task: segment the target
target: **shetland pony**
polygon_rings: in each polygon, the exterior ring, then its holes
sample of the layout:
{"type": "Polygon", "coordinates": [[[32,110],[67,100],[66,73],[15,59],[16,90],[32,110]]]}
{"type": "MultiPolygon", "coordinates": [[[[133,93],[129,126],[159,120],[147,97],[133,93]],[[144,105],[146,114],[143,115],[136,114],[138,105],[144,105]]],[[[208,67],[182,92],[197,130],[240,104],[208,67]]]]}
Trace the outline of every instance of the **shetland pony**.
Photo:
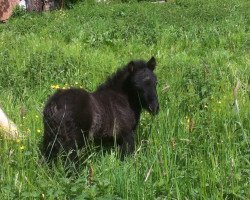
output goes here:
{"type": "Polygon", "coordinates": [[[88,141],[107,141],[115,139],[120,147],[122,156],[133,152],[135,147],[134,140],[134,132],[138,124],[142,110],[145,109],[150,113],[154,115],[159,112],[159,106],[156,88],[157,83],[157,79],[154,73],[156,65],[156,61],[153,56],[148,62],[142,60],[132,61],[111,76],[92,93],[86,91],[82,89],[73,88],[64,90],[59,90],[48,99],[43,112],[44,131],[43,142],[43,151],[44,157],[48,160],[55,158],[61,148],[67,152],[71,152],[70,159],[74,160],[77,156],[76,149],[85,147],[88,141]]]}

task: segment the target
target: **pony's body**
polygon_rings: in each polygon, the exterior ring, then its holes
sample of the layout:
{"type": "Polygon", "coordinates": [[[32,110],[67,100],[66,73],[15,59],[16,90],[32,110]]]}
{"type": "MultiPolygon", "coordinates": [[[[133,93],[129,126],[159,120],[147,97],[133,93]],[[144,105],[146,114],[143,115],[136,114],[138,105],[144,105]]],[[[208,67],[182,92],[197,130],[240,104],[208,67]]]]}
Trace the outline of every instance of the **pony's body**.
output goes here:
{"type": "Polygon", "coordinates": [[[133,61],[123,68],[119,70],[93,93],[90,93],[82,89],[78,89],[74,88],[65,90],[59,90],[49,98],[44,110],[44,137],[43,144],[45,157],[49,159],[55,157],[58,153],[61,147],[66,151],[74,150],[85,146],[88,140],[98,141],[99,140],[110,140],[115,139],[118,145],[121,145],[122,154],[134,152],[134,131],[139,121],[142,108],[143,107],[153,113],[157,113],[159,108],[155,90],[148,97],[151,103],[147,108],[142,97],[139,97],[139,92],[134,84],[137,75],[140,80],[140,73],[146,75],[147,80],[151,80],[156,83],[156,78],[149,75],[153,75],[153,70],[147,67],[155,67],[155,61],[153,57],[148,63],[141,61],[133,61]]]}

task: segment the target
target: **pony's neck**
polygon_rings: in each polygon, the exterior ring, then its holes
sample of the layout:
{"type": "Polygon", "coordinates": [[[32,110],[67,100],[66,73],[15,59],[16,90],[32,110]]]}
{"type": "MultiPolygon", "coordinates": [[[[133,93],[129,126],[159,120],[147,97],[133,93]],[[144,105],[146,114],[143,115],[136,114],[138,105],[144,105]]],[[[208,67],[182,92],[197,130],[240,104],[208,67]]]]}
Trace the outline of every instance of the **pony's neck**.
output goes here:
{"type": "Polygon", "coordinates": [[[129,77],[125,83],[124,83],[123,87],[123,91],[126,96],[127,96],[129,103],[131,109],[133,110],[137,121],[139,121],[141,112],[142,112],[142,105],[140,100],[139,95],[137,91],[134,86],[134,84],[130,81],[129,77]]]}
{"type": "Polygon", "coordinates": [[[130,92],[132,93],[128,93],[128,97],[129,103],[131,108],[134,112],[136,119],[137,123],[139,121],[142,110],[142,107],[139,96],[138,96],[137,92],[130,92]]]}
{"type": "Polygon", "coordinates": [[[130,74],[126,66],[123,68],[119,69],[116,73],[109,77],[108,78],[106,81],[97,88],[96,92],[111,90],[112,90],[127,97],[131,108],[134,111],[135,115],[137,121],[139,121],[140,115],[142,111],[142,108],[140,100],[137,92],[135,89],[133,83],[132,85],[130,74]]]}

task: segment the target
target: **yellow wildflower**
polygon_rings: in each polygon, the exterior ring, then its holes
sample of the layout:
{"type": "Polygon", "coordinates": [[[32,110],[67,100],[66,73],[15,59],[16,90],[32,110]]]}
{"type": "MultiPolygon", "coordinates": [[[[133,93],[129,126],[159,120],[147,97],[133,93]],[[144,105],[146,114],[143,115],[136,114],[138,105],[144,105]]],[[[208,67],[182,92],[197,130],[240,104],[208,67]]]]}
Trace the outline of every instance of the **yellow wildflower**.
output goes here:
{"type": "Polygon", "coordinates": [[[25,146],[20,146],[20,150],[24,150],[25,148],[25,146]]]}
{"type": "Polygon", "coordinates": [[[36,132],[41,133],[41,130],[39,129],[36,130],[38,131],[36,132]]]}
{"type": "Polygon", "coordinates": [[[61,87],[58,85],[51,85],[51,88],[54,89],[59,89],[61,87]]]}

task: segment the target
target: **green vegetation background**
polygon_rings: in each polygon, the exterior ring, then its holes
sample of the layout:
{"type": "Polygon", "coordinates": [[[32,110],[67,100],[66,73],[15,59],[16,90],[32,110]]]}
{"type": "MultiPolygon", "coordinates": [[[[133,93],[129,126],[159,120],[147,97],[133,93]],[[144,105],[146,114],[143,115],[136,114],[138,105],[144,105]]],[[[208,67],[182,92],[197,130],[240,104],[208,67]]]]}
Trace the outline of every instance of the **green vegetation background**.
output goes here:
{"type": "Polygon", "coordinates": [[[0,199],[250,199],[250,150],[249,146],[250,118],[250,2],[246,0],[211,0],[207,1],[195,0],[171,0],[163,4],[155,4],[147,2],[135,3],[82,3],[75,5],[72,9],[39,14],[28,14],[19,10],[8,23],[0,25],[0,105],[18,125],[25,137],[21,140],[0,139],[0,199]],[[67,176],[60,161],[51,168],[39,162],[40,157],[39,146],[42,136],[42,109],[47,97],[54,92],[57,87],[81,86],[92,92],[107,76],[132,59],[149,59],[152,55],[156,56],[158,62],[157,73],[159,81],[158,92],[161,110],[156,118],[143,114],[137,133],[137,152],[122,162],[117,158],[115,147],[111,152],[93,151],[75,176],[67,176]],[[233,92],[237,80],[241,80],[241,86],[238,92],[239,114],[235,111],[233,92]]]}

